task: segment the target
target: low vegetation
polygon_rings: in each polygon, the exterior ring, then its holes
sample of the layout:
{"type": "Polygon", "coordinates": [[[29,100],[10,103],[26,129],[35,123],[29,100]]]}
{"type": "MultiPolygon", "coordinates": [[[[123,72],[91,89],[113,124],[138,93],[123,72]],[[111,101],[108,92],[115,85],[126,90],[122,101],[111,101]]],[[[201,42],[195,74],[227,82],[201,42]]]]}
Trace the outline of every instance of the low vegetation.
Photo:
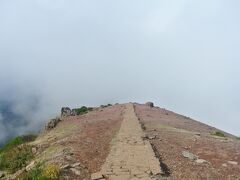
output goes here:
{"type": "Polygon", "coordinates": [[[215,131],[211,133],[211,135],[221,137],[226,137],[225,134],[219,131],[215,131]]]}
{"type": "Polygon", "coordinates": [[[22,147],[15,147],[5,152],[0,154],[0,168],[1,170],[5,170],[11,173],[13,173],[21,169],[26,166],[29,161],[33,158],[32,148],[29,146],[25,144],[24,144],[20,146],[22,147]]]}
{"type": "Polygon", "coordinates": [[[29,134],[29,135],[18,136],[10,140],[1,148],[0,149],[0,154],[9,150],[22,144],[33,141],[36,139],[37,135],[33,134],[29,134]]]}
{"type": "Polygon", "coordinates": [[[75,111],[77,115],[80,115],[88,113],[88,112],[93,110],[93,108],[84,106],[80,107],[82,108],[77,108],[73,110],[75,111]]]}
{"type": "Polygon", "coordinates": [[[239,140],[240,140],[240,136],[236,138],[238,139],[239,140]]]}
{"type": "Polygon", "coordinates": [[[26,166],[28,162],[29,161],[33,158],[32,147],[26,144],[28,142],[30,142],[36,139],[37,136],[35,135],[30,134],[30,135],[19,136],[12,139],[7,143],[0,149],[0,170],[9,171],[7,172],[13,173],[22,168],[26,166]]]}
{"type": "Polygon", "coordinates": [[[44,165],[44,163],[38,163],[32,170],[22,175],[19,179],[24,180],[55,180],[59,179],[60,175],[60,170],[59,166],[51,164],[52,165],[44,165]]]}

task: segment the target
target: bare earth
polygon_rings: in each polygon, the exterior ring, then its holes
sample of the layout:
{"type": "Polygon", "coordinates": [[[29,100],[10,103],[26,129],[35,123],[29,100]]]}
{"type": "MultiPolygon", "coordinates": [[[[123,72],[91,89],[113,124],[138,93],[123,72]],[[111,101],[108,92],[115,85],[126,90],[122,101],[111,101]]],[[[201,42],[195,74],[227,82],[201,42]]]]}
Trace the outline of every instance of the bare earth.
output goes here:
{"type": "Polygon", "coordinates": [[[37,153],[35,161],[39,162],[43,161],[59,165],[64,173],[62,174],[61,179],[80,180],[87,180],[100,178],[128,180],[129,179],[154,179],[158,180],[162,179],[183,180],[240,180],[240,141],[235,136],[222,132],[227,136],[222,138],[210,134],[214,131],[219,131],[219,130],[189,118],[161,108],[138,104],[125,104],[123,105],[116,105],[104,108],[96,108],[91,112],[84,115],[76,116],[71,116],[64,119],[53,129],[47,132],[43,132],[32,145],[37,148],[37,153]],[[196,156],[198,161],[187,158],[183,156],[184,150],[196,156]]]}
{"type": "MultiPolygon", "coordinates": [[[[101,170],[98,174],[100,175],[104,175],[105,178],[112,180],[121,180],[140,179],[144,179],[146,180],[151,179],[151,175],[157,175],[161,174],[160,164],[158,159],[156,158],[151,146],[149,142],[145,140],[143,140],[144,134],[141,128],[141,126],[135,114],[134,109],[132,104],[127,104],[124,113],[124,118],[121,125],[119,132],[115,138],[110,152],[101,170]]],[[[93,174],[92,178],[93,177],[99,178],[99,176],[96,176],[97,174],[93,174]]]]}
{"type": "Polygon", "coordinates": [[[151,108],[145,105],[135,104],[135,111],[141,122],[145,128],[145,133],[148,135],[154,135],[157,137],[149,142],[155,147],[161,159],[162,164],[164,164],[165,170],[169,172],[169,176],[176,180],[240,180],[240,140],[238,140],[233,136],[224,132],[227,137],[223,138],[211,135],[212,131],[221,131],[214,128],[189,118],[158,107],[151,108]],[[182,156],[182,151],[187,151],[199,157],[199,159],[203,159],[207,161],[207,163],[198,163],[182,156]],[[228,163],[233,160],[235,164],[228,163]]]}

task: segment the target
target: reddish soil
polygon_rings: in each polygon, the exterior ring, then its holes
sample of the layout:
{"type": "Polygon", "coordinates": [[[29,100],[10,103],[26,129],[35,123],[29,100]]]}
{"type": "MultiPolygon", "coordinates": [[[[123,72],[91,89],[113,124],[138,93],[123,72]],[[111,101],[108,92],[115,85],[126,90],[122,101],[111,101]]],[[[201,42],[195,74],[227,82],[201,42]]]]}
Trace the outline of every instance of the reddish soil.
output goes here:
{"type": "Polygon", "coordinates": [[[67,170],[64,174],[62,179],[90,179],[91,174],[100,170],[101,166],[105,162],[106,158],[109,153],[111,146],[111,142],[114,137],[119,130],[122,120],[122,113],[125,106],[119,105],[103,108],[98,108],[84,115],[75,116],[71,116],[66,118],[62,121],[53,129],[49,131],[44,133],[39,137],[35,143],[39,147],[43,147],[39,157],[45,161],[57,164],[61,166],[68,164],[81,163],[79,170],[81,175],[76,177],[76,174],[71,171],[67,170]]]}
{"type": "Polygon", "coordinates": [[[156,135],[156,139],[150,140],[159,155],[166,172],[169,172],[169,176],[176,180],[196,180],[200,179],[233,180],[240,178],[240,141],[230,134],[225,133],[226,138],[222,138],[211,135],[212,131],[219,131],[214,128],[184,116],[157,107],[151,108],[145,105],[135,104],[135,111],[147,135],[156,135]],[[201,159],[207,160],[210,163],[205,163],[199,164],[182,156],[182,151],[188,151],[196,155],[201,159]],[[234,161],[238,163],[238,165],[232,165],[227,162],[229,161],[234,161]]]}
{"type": "Polygon", "coordinates": [[[120,127],[122,119],[122,114],[123,106],[115,106],[101,109],[87,114],[88,115],[72,117],[68,119],[69,123],[72,123],[79,126],[79,131],[70,138],[69,147],[73,147],[75,156],[78,161],[82,163],[89,168],[90,173],[94,172],[99,171],[107,156],[109,154],[111,141],[115,135],[118,131],[120,127]]]}

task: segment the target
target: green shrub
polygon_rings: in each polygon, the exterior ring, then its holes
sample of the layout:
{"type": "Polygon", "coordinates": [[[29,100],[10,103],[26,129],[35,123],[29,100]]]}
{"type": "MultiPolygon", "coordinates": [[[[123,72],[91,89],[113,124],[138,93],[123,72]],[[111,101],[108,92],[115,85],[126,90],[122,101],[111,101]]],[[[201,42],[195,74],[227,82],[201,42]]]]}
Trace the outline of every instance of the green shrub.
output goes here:
{"type": "Polygon", "coordinates": [[[60,167],[56,165],[50,164],[51,165],[47,165],[43,170],[43,176],[47,178],[48,179],[54,180],[59,178],[60,174],[60,167]]]}
{"type": "Polygon", "coordinates": [[[19,146],[17,145],[25,144],[23,143],[34,141],[36,139],[37,135],[31,134],[28,135],[18,136],[10,140],[0,149],[0,154],[9,150],[13,148],[19,146]]]}
{"type": "Polygon", "coordinates": [[[240,136],[236,138],[238,139],[239,140],[240,140],[240,136]]]}
{"type": "Polygon", "coordinates": [[[43,175],[43,165],[42,163],[38,163],[31,171],[25,173],[18,178],[21,180],[46,180],[46,179],[43,175]]]}
{"type": "Polygon", "coordinates": [[[29,146],[24,144],[20,147],[15,147],[9,150],[2,153],[1,152],[0,159],[0,169],[10,171],[8,172],[13,173],[20,169],[21,169],[27,165],[28,161],[30,161],[33,157],[32,148],[29,146]]]}
{"type": "Polygon", "coordinates": [[[226,137],[225,134],[219,131],[215,131],[211,133],[211,135],[221,137],[226,137]]]}
{"type": "Polygon", "coordinates": [[[78,108],[74,109],[78,116],[79,115],[80,115],[88,113],[88,112],[93,110],[93,108],[84,106],[80,107],[82,108],[78,108]]]}

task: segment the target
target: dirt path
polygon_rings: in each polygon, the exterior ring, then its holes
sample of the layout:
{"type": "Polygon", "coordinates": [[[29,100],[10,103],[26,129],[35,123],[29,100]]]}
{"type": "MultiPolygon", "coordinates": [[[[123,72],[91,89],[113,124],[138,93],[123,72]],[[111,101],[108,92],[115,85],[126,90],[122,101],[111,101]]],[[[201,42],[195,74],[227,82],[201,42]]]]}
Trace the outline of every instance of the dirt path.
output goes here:
{"type": "Polygon", "coordinates": [[[133,104],[127,104],[124,113],[124,118],[122,122],[121,127],[118,134],[115,138],[113,142],[112,148],[107,158],[105,163],[102,167],[101,172],[92,175],[92,179],[100,179],[102,175],[107,179],[113,180],[144,179],[153,179],[153,176],[156,175],[161,174],[161,170],[159,161],[156,157],[149,142],[141,138],[144,136],[143,130],[142,132],[141,126],[135,114],[133,104]]]}

